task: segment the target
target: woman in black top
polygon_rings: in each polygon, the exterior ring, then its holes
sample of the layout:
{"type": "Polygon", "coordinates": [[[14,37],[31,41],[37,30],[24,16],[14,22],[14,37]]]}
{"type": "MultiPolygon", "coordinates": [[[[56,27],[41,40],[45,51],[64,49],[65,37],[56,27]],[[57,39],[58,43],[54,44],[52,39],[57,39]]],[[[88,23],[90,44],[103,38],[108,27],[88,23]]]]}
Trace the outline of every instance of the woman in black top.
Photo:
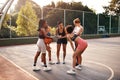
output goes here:
{"type": "Polygon", "coordinates": [[[58,28],[56,30],[56,35],[58,39],[57,42],[57,63],[55,64],[60,64],[60,60],[59,58],[60,52],[59,54],[60,50],[61,44],[63,45],[63,64],[65,64],[65,60],[66,52],[66,45],[67,43],[66,32],[62,22],[59,21],[58,24],[58,28]]]}

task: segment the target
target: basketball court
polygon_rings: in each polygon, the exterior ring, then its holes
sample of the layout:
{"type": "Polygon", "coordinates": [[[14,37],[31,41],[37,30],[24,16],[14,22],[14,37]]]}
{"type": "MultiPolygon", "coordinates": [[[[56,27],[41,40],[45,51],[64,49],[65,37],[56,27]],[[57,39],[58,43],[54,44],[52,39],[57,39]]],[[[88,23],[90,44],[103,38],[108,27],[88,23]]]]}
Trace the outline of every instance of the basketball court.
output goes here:
{"type": "MultiPolygon", "coordinates": [[[[83,54],[83,63],[82,70],[76,70],[76,75],[69,75],[65,72],[70,69],[72,65],[72,50],[69,43],[67,45],[67,51],[66,60],[66,64],[62,64],[62,49],[60,53],[61,53],[60,58],[61,56],[61,64],[59,64],[51,65],[47,64],[52,67],[52,71],[46,72],[43,71],[40,62],[40,58],[38,61],[38,65],[40,66],[41,70],[39,71],[32,71],[33,59],[37,49],[36,44],[22,45],[9,46],[5,47],[0,47],[0,80],[120,80],[120,41],[120,37],[114,37],[112,38],[107,38],[93,39],[89,39],[87,40],[88,44],[88,48],[86,50],[83,54]]],[[[51,42],[52,52],[52,58],[53,62],[56,62],[56,44],[54,41],[52,44],[51,42]]],[[[48,57],[47,60],[48,62],[48,57]]]]}

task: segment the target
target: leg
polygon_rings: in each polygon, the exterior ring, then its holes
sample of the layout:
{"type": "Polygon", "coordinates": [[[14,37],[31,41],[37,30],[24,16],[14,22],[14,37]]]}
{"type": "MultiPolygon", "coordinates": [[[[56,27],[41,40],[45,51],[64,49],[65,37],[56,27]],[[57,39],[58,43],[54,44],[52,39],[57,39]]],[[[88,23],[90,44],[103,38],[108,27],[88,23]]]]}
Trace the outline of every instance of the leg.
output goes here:
{"type": "Polygon", "coordinates": [[[66,72],[69,74],[76,74],[75,69],[76,62],[76,58],[79,52],[80,51],[75,51],[73,54],[73,59],[72,66],[73,68],[66,72]]]}
{"type": "Polygon", "coordinates": [[[43,57],[42,56],[44,64],[43,70],[46,71],[50,71],[51,69],[51,67],[48,67],[46,63],[46,53],[42,53],[43,57]]]}
{"type": "Polygon", "coordinates": [[[45,67],[47,67],[46,62],[46,53],[42,53],[42,59],[45,67]]]}
{"type": "MultiPolygon", "coordinates": [[[[76,58],[76,67],[78,64],[78,55],[76,58]]],[[[78,45],[75,41],[74,44],[75,42],[75,51],[78,45]]]]}
{"type": "Polygon", "coordinates": [[[76,64],[76,58],[78,54],[78,51],[74,51],[76,52],[73,54],[73,61],[72,66],[73,64],[73,70],[75,68],[76,64]]]}
{"type": "Polygon", "coordinates": [[[66,54],[66,44],[63,44],[63,64],[65,64],[65,60],[66,54]]]}
{"type": "Polygon", "coordinates": [[[76,50],[75,55],[74,53],[75,56],[73,56],[73,70],[75,68],[79,70],[83,69],[81,68],[82,56],[81,55],[82,51],[80,50],[76,50]],[[78,61],[77,60],[78,64],[76,67],[75,58],[76,56],[76,58],[78,61]]]}
{"type": "Polygon", "coordinates": [[[57,62],[60,62],[59,55],[61,44],[57,44],[57,62]]]}
{"type": "MultiPolygon", "coordinates": [[[[80,51],[77,57],[78,63],[80,66],[82,62],[82,54],[85,50],[87,47],[86,45],[84,48],[77,48],[76,52],[77,51],[80,51]]],[[[80,47],[80,46],[79,45],[79,47],[80,47]]]]}
{"type": "Polygon", "coordinates": [[[40,52],[38,51],[35,56],[34,59],[34,66],[36,66],[37,60],[40,54],[40,52]]]}
{"type": "Polygon", "coordinates": [[[79,61],[77,61],[79,65],[80,64],[81,66],[82,60],[82,54],[84,51],[85,50],[81,51],[81,53],[77,56],[77,60],[79,61]]]}
{"type": "Polygon", "coordinates": [[[51,61],[51,49],[47,50],[48,52],[49,61],[51,61]]]}

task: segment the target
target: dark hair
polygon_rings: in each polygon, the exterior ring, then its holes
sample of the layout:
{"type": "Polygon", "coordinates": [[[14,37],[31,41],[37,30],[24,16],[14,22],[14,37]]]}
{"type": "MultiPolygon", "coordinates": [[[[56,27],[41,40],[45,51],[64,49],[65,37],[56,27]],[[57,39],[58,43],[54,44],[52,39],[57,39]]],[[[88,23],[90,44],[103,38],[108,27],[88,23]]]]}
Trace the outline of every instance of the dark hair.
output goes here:
{"type": "Polygon", "coordinates": [[[74,29],[75,28],[71,25],[67,25],[66,28],[67,33],[72,33],[74,29]]]}
{"type": "Polygon", "coordinates": [[[40,19],[39,24],[38,30],[36,31],[39,31],[43,26],[46,21],[42,19],[40,19]]]}
{"type": "Polygon", "coordinates": [[[62,23],[62,21],[58,21],[57,24],[58,25],[62,23]]]}

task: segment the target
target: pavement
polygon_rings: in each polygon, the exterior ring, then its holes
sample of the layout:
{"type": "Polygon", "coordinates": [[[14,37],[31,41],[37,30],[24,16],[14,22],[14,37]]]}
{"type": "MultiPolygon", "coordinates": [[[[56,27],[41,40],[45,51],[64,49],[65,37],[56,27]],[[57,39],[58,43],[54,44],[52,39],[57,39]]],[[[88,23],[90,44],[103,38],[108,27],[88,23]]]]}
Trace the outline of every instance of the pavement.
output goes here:
{"type": "MultiPolygon", "coordinates": [[[[83,54],[82,70],[76,70],[76,75],[69,75],[65,72],[68,70],[72,67],[72,53],[73,53],[69,43],[67,45],[66,64],[62,64],[63,55],[62,48],[60,54],[61,64],[57,64],[53,65],[48,64],[48,66],[52,67],[52,71],[46,72],[42,70],[43,66],[42,68],[39,57],[37,65],[42,69],[39,71],[33,71],[32,68],[34,56],[36,52],[37,49],[36,44],[23,45],[9,46],[4,47],[0,47],[0,80],[120,80],[120,58],[120,37],[112,37],[110,38],[105,38],[93,39],[89,39],[87,40],[88,44],[88,47],[83,54]]],[[[56,62],[56,43],[54,42],[50,45],[52,48],[52,58],[53,62],[56,62]]],[[[47,58],[47,62],[48,60],[48,56],[46,56],[47,58]]]]}

